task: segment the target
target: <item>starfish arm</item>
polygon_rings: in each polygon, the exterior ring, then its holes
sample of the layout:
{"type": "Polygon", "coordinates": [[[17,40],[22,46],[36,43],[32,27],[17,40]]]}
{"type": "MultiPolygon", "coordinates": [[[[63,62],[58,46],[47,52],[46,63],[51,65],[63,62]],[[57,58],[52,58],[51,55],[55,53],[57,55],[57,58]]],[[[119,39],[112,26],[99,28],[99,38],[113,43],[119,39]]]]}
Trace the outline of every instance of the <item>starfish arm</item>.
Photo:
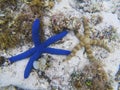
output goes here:
{"type": "Polygon", "coordinates": [[[25,69],[24,74],[24,78],[28,78],[28,76],[29,76],[31,71],[33,67],[33,62],[39,58],[41,56],[42,52],[38,50],[37,51],[37,52],[33,54],[33,55],[30,59],[25,69]]]}
{"type": "Polygon", "coordinates": [[[44,42],[44,47],[46,47],[55,42],[63,38],[68,32],[66,31],[64,31],[60,33],[51,37],[47,40],[44,42]]]}
{"type": "Polygon", "coordinates": [[[83,21],[84,33],[85,37],[89,37],[90,35],[90,29],[89,31],[90,28],[88,23],[88,19],[85,17],[83,17],[83,21]]]}
{"type": "Polygon", "coordinates": [[[79,31],[78,30],[74,30],[74,33],[76,37],[80,40],[84,39],[83,38],[83,35],[79,33],[79,31]]]}
{"type": "Polygon", "coordinates": [[[110,48],[109,48],[105,42],[101,40],[95,39],[96,40],[91,40],[91,44],[94,45],[96,45],[102,47],[108,51],[109,52],[111,52],[110,48]]]}
{"type": "Polygon", "coordinates": [[[97,60],[95,58],[93,55],[92,51],[90,47],[90,45],[86,45],[85,47],[87,56],[89,60],[89,61],[93,62],[97,60]]]}
{"type": "Polygon", "coordinates": [[[41,42],[40,39],[40,21],[41,20],[37,19],[33,22],[32,27],[32,39],[35,45],[35,46],[39,46],[41,42]]]}
{"type": "Polygon", "coordinates": [[[69,55],[71,52],[67,50],[58,49],[50,48],[46,48],[44,51],[44,53],[47,53],[60,55],[69,55]]]}
{"type": "Polygon", "coordinates": [[[82,48],[82,47],[81,43],[80,43],[76,45],[71,52],[71,54],[63,61],[68,61],[74,56],[76,55],[74,54],[78,53],[76,52],[82,48]]]}
{"type": "Polygon", "coordinates": [[[27,51],[15,56],[9,58],[9,61],[12,63],[16,61],[18,61],[22,59],[26,58],[32,55],[36,50],[37,49],[33,48],[29,50],[27,50],[27,51]]]}

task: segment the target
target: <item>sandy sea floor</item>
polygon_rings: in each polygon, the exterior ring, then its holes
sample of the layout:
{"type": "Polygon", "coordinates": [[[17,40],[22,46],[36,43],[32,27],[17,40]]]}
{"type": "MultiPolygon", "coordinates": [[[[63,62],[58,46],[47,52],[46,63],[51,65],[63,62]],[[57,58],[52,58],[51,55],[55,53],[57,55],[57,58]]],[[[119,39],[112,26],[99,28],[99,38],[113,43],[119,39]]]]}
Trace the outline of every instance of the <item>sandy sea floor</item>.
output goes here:
{"type": "MultiPolygon", "coordinates": [[[[45,28],[44,26],[46,38],[47,38],[52,35],[50,34],[52,29],[50,30],[48,26],[50,25],[50,17],[48,16],[54,16],[62,13],[65,17],[69,18],[70,16],[80,18],[84,16],[90,19],[90,27],[92,27],[94,33],[95,32],[102,32],[103,36],[106,35],[103,31],[108,30],[108,33],[112,33],[104,38],[111,50],[111,52],[110,53],[105,50],[102,48],[95,46],[92,47],[92,51],[96,59],[100,59],[100,63],[101,62],[106,73],[108,77],[108,79],[111,84],[113,88],[113,90],[117,90],[118,86],[119,79],[118,83],[115,79],[116,78],[116,74],[119,68],[120,62],[120,0],[62,0],[59,2],[55,2],[55,3],[54,7],[50,10],[44,18],[45,28]],[[102,18],[102,21],[98,24],[93,25],[96,22],[94,18],[93,19],[91,18],[95,16],[96,18],[99,14],[102,18]],[[115,32],[110,31],[111,29],[112,31],[114,27],[115,32]]],[[[84,55],[85,49],[83,48],[77,52],[75,56],[71,58],[68,62],[61,62],[68,56],[61,56],[48,54],[44,54],[42,58],[41,58],[35,63],[34,64],[37,69],[32,70],[31,74],[30,74],[29,78],[25,79],[24,80],[23,74],[24,76],[24,70],[29,59],[30,58],[27,58],[18,62],[12,63],[14,64],[7,65],[0,67],[0,90],[4,90],[3,87],[14,86],[27,90],[78,90],[73,88],[70,84],[70,77],[72,73],[78,70],[82,70],[85,66],[89,64],[89,60],[86,55],[85,53],[84,55]],[[49,68],[48,66],[46,70],[44,64],[48,58],[49,56],[50,66],[49,68]],[[42,78],[42,73],[40,69],[42,68],[45,74],[42,78]],[[43,63],[43,67],[42,64],[38,65],[38,64],[41,61],[41,63],[43,63]],[[49,81],[50,78],[50,83],[49,81]]],[[[72,30],[61,40],[62,41],[55,44],[51,45],[51,47],[64,49],[69,50],[71,50],[80,42],[76,37],[73,31],[72,30]]],[[[33,47],[33,44],[29,43],[28,44],[21,46],[20,47],[8,50],[6,52],[0,51],[0,55],[5,57],[8,58],[8,57],[16,55],[27,50],[32,47],[33,47]]],[[[83,29],[79,29],[80,33],[83,33],[83,29]]],[[[120,74],[119,72],[119,76],[120,78],[120,74]]]]}

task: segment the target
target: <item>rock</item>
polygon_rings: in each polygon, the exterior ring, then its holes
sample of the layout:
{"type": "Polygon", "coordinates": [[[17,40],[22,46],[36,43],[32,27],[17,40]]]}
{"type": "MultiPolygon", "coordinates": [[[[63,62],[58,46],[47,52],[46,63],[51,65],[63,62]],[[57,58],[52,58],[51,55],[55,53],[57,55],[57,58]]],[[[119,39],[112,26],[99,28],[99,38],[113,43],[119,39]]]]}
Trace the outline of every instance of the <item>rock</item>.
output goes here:
{"type": "Polygon", "coordinates": [[[2,56],[0,56],[0,66],[5,62],[5,58],[2,56]]]}

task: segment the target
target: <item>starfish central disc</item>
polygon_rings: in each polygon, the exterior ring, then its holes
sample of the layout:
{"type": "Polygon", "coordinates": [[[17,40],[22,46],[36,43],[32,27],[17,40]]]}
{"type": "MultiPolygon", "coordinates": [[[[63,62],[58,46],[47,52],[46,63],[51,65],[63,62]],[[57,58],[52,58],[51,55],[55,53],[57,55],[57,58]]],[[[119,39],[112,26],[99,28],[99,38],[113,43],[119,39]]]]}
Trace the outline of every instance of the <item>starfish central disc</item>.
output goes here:
{"type": "Polygon", "coordinates": [[[84,45],[86,45],[90,44],[90,40],[91,42],[90,38],[86,38],[86,36],[83,41],[84,45]]]}

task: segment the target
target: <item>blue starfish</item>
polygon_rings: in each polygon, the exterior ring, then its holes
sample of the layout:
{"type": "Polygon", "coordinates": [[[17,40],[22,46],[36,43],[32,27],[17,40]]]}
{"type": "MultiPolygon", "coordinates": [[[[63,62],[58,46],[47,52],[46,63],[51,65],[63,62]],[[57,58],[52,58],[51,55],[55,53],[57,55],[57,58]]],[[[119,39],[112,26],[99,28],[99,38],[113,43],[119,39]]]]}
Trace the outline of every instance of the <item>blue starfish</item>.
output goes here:
{"type": "Polygon", "coordinates": [[[26,51],[25,52],[15,56],[9,58],[10,62],[12,63],[16,61],[18,61],[22,59],[30,57],[30,59],[28,63],[24,72],[24,78],[28,78],[29,75],[31,71],[33,66],[33,62],[39,58],[41,57],[42,53],[47,53],[61,55],[66,55],[70,54],[70,51],[59,49],[52,48],[48,47],[49,45],[63,38],[68,32],[66,31],[64,31],[58,34],[53,36],[46,40],[47,41],[41,42],[41,41],[39,37],[40,35],[39,36],[40,32],[39,34],[40,26],[40,21],[41,20],[37,19],[33,22],[32,29],[32,39],[34,43],[35,47],[32,48],[26,51]]]}

